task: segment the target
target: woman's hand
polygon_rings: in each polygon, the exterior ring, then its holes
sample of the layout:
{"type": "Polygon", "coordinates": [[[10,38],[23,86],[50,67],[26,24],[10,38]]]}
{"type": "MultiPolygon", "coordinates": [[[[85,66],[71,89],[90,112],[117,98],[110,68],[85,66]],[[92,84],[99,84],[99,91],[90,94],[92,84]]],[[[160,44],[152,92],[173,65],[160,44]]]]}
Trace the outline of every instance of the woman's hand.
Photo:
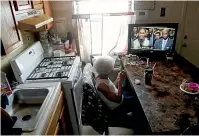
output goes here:
{"type": "Polygon", "coordinates": [[[123,81],[126,77],[126,76],[125,72],[119,72],[118,75],[119,81],[123,81]]]}

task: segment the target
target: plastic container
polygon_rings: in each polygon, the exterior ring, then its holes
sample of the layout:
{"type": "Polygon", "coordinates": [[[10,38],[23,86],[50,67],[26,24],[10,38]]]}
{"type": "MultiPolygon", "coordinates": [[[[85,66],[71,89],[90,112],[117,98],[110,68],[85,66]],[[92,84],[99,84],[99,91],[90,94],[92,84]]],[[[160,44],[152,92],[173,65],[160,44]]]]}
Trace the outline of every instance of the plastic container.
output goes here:
{"type": "Polygon", "coordinates": [[[9,95],[13,92],[11,92],[11,88],[5,73],[3,72],[1,72],[1,93],[7,93],[5,94],[9,95]]]}

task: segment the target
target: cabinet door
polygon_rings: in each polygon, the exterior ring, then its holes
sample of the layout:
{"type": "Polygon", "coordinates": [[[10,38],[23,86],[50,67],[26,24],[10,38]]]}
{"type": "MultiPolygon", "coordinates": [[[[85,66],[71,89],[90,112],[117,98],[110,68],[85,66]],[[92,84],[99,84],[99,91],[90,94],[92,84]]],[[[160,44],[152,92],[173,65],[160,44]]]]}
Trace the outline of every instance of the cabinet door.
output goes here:
{"type": "MultiPolygon", "coordinates": [[[[44,2],[43,0],[44,8],[44,14],[48,15],[48,16],[52,17],[52,10],[50,1],[45,0],[44,2]]],[[[51,23],[47,24],[47,25],[46,29],[49,30],[53,25],[52,21],[51,23]]]]}
{"type": "Polygon", "coordinates": [[[59,117],[61,113],[62,108],[64,103],[64,97],[63,92],[61,92],[58,99],[56,106],[53,108],[55,109],[52,115],[52,117],[49,123],[49,125],[46,132],[46,135],[53,135],[55,132],[56,128],[59,118],[59,117]]]}
{"type": "Polygon", "coordinates": [[[21,45],[22,45],[22,41],[20,37],[19,31],[18,31],[17,27],[13,14],[12,10],[10,6],[10,3],[7,1],[2,1],[1,4],[1,35],[2,41],[6,54],[10,53],[12,51],[21,45]]]}
{"type": "Polygon", "coordinates": [[[32,3],[33,9],[37,9],[38,10],[43,9],[43,1],[41,0],[33,0],[32,3]]]}
{"type": "Polygon", "coordinates": [[[60,124],[58,123],[56,127],[54,135],[60,135],[61,131],[60,133],[60,124]]]}
{"type": "Polygon", "coordinates": [[[61,131],[60,131],[62,135],[66,135],[67,133],[67,125],[66,120],[67,116],[64,105],[63,107],[60,115],[59,122],[59,123],[61,131]]]}
{"type": "Polygon", "coordinates": [[[32,1],[33,5],[42,4],[43,1],[41,0],[34,0],[32,1]]]}
{"type": "Polygon", "coordinates": [[[18,0],[14,0],[13,2],[15,10],[16,11],[24,10],[29,9],[33,8],[32,7],[31,0],[22,0],[24,1],[18,0]]]}
{"type": "Polygon", "coordinates": [[[184,29],[184,34],[183,45],[182,45],[180,54],[186,59],[198,68],[199,68],[199,59],[198,61],[199,55],[199,37],[198,33],[199,27],[199,1],[188,1],[187,3],[186,16],[185,23],[183,27],[184,29]]]}

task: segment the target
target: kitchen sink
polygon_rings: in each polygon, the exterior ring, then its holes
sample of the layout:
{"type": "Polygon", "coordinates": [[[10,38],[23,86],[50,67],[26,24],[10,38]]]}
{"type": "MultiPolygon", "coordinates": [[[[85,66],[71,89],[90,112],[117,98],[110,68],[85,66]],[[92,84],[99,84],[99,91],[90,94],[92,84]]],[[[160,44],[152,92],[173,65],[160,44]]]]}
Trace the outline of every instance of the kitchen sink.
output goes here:
{"type": "Polygon", "coordinates": [[[46,97],[49,91],[47,90],[49,89],[19,89],[21,90],[17,90],[14,94],[14,103],[19,104],[42,104],[46,97]]]}
{"type": "Polygon", "coordinates": [[[41,113],[42,105],[44,109],[45,105],[42,104],[46,101],[45,100],[49,93],[49,89],[45,88],[25,88],[21,89],[18,89],[14,90],[13,94],[9,97],[9,105],[10,106],[6,107],[6,111],[12,116],[18,117],[13,127],[14,128],[22,128],[22,131],[30,131],[28,132],[35,130],[39,117],[39,116],[41,113]]]}

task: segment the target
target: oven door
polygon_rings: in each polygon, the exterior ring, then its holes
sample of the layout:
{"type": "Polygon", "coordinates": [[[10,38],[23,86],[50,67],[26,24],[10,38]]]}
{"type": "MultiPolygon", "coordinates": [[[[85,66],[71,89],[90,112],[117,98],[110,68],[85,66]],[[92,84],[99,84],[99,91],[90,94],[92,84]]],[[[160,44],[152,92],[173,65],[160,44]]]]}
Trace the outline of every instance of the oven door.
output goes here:
{"type": "Polygon", "coordinates": [[[80,122],[81,118],[81,113],[82,97],[83,88],[82,81],[82,72],[80,68],[78,71],[77,77],[74,78],[76,78],[75,81],[74,87],[72,93],[73,91],[73,95],[75,107],[76,112],[75,110],[77,117],[76,115],[77,119],[77,122],[80,123],[81,121],[80,122]]]}

